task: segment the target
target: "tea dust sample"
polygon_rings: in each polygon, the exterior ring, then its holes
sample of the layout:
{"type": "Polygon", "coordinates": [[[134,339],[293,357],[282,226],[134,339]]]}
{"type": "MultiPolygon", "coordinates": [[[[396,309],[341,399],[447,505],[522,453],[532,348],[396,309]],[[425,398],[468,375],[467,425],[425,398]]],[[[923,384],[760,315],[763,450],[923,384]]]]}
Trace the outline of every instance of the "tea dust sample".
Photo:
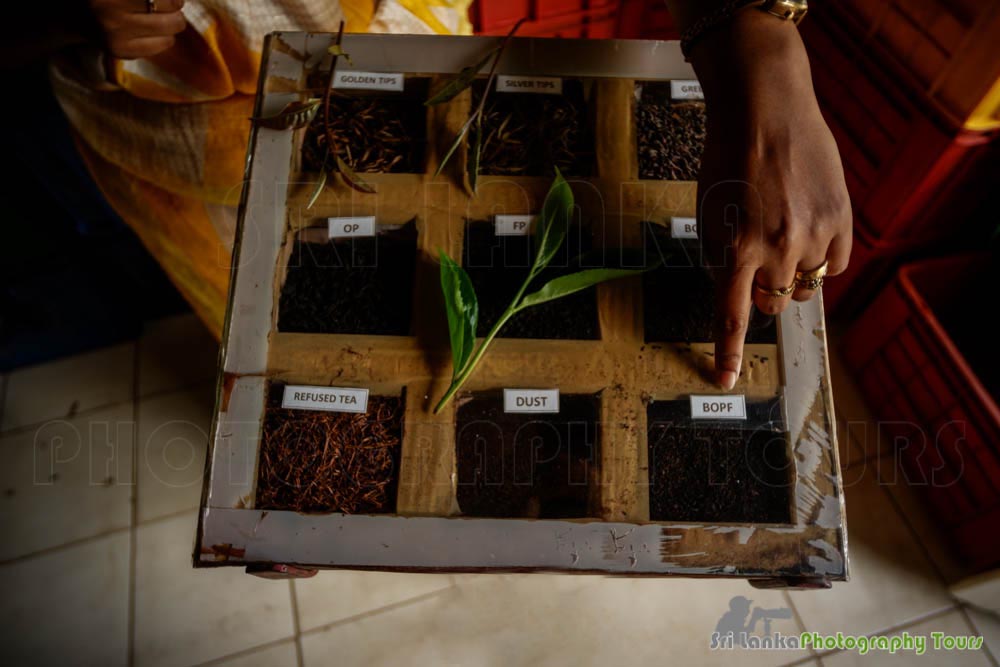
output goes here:
{"type": "Polygon", "coordinates": [[[402,429],[403,401],[396,397],[369,397],[367,414],[359,414],[285,409],[281,407],[283,385],[271,384],[264,418],[255,507],[259,509],[287,510],[305,513],[339,512],[353,514],[394,512],[398,479],[402,429]]]}
{"type": "Polygon", "coordinates": [[[704,101],[671,101],[669,84],[642,84],[636,114],[640,179],[649,179],[683,181],[697,181],[706,135],[706,118],[704,101]]]}

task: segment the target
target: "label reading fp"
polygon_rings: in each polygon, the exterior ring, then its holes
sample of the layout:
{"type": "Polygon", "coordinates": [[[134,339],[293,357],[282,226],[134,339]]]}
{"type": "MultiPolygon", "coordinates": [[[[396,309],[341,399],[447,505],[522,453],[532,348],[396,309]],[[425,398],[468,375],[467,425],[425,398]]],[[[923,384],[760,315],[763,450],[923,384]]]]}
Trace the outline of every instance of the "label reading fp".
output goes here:
{"type": "Polygon", "coordinates": [[[703,100],[704,97],[701,85],[697,80],[671,80],[671,98],[674,100],[703,100]]]}
{"type": "Polygon", "coordinates": [[[496,92],[503,92],[539,93],[554,94],[563,94],[563,82],[561,78],[551,77],[540,77],[497,75],[496,80],[496,92]]]}
{"type": "Polygon", "coordinates": [[[697,239],[697,222],[695,218],[677,217],[671,217],[671,237],[677,239],[697,239]]]}
{"type": "Polygon", "coordinates": [[[531,215],[495,215],[495,234],[498,236],[513,236],[526,235],[530,233],[535,216],[531,215]]]}
{"type": "Polygon", "coordinates": [[[693,395],[690,397],[691,403],[691,419],[717,419],[746,420],[746,404],[744,395],[693,395]]]}
{"type": "Polygon", "coordinates": [[[333,88],[346,89],[364,89],[373,90],[404,91],[404,75],[400,73],[386,73],[355,71],[336,71],[333,83],[333,88]]]}
{"type": "Polygon", "coordinates": [[[559,413],[559,389],[504,389],[504,413],[559,413]]]}
{"type": "Polygon", "coordinates": [[[368,389],[285,385],[282,403],[282,407],[286,409],[298,409],[333,412],[367,413],[368,389]]]}
{"type": "Polygon", "coordinates": [[[346,238],[369,237],[375,235],[375,216],[368,216],[366,217],[338,217],[328,218],[328,233],[330,238],[346,238]]]}

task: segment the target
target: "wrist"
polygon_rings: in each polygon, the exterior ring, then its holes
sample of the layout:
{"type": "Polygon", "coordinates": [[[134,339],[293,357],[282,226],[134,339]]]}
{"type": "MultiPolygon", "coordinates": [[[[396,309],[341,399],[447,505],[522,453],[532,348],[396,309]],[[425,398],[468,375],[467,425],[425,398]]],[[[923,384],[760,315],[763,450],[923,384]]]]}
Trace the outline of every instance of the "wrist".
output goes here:
{"type": "Polygon", "coordinates": [[[738,13],[702,37],[692,48],[690,59],[704,91],[709,112],[733,104],[744,104],[768,96],[777,97],[807,93],[812,97],[812,88],[806,52],[795,24],[755,9],[747,9],[738,13]]]}

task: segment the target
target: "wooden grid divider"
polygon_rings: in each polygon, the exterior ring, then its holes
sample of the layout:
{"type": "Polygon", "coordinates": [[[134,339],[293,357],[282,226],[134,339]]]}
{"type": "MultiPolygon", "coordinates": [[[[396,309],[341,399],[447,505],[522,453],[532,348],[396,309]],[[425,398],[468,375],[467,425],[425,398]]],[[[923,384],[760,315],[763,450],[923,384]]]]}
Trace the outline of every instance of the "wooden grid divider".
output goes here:
{"type": "MultiPolygon", "coordinates": [[[[377,215],[380,223],[401,223],[416,217],[418,229],[418,263],[413,311],[413,337],[298,334],[272,332],[268,377],[287,382],[368,387],[375,394],[398,395],[405,390],[404,438],[396,513],[414,516],[451,516],[459,513],[455,496],[455,403],[435,416],[432,407],[448,385],[451,368],[436,266],[440,249],[460,259],[466,222],[504,213],[538,213],[552,178],[480,176],[477,196],[471,198],[463,180],[468,158],[463,147],[440,177],[432,176],[444,151],[468,116],[472,96],[468,90],[446,104],[428,109],[428,146],[424,174],[373,174],[366,178],[377,187],[377,195],[362,195],[334,179],[308,213],[303,210],[312,192],[307,174],[289,189],[289,226],[307,227],[331,215],[377,215]]],[[[639,522],[649,521],[646,403],[653,399],[672,399],[691,393],[718,393],[712,379],[712,344],[646,344],[643,336],[641,278],[633,278],[600,285],[597,291],[600,341],[498,339],[464,388],[471,391],[509,387],[558,387],[562,393],[600,394],[599,489],[591,510],[604,520],[639,522]]],[[[596,176],[570,180],[585,221],[592,223],[595,248],[641,247],[641,222],[694,215],[695,183],[638,180],[633,80],[609,79],[595,81],[596,176]]],[[[780,367],[776,345],[748,345],[738,390],[752,398],[776,397],[780,386],[780,367]]],[[[277,284],[281,284],[285,267],[279,263],[277,284]]]]}

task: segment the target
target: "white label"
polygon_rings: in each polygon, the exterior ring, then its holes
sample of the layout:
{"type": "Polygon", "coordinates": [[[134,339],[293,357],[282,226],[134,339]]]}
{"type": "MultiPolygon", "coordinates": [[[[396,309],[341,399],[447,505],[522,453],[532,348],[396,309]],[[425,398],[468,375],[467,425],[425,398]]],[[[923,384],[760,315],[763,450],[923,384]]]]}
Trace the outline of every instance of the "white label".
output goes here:
{"type": "Polygon", "coordinates": [[[328,218],[328,233],[330,238],[345,238],[368,237],[375,235],[375,216],[368,216],[366,217],[336,217],[328,218]]]}
{"type": "Polygon", "coordinates": [[[693,395],[690,397],[691,403],[691,419],[721,419],[746,420],[746,404],[744,395],[693,395]]]}
{"type": "Polygon", "coordinates": [[[526,235],[530,233],[532,225],[536,217],[532,215],[495,215],[495,234],[498,236],[513,236],[526,235]]]}
{"type": "Polygon", "coordinates": [[[562,94],[563,88],[563,82],[561,78],[551,77],[539,77],[496,75],[496,92],[503,92],[539,93],[554,94],[562,94]]]}
{"type": "Polygon", "coordinates": [[[282,407],[288,409],[299,409],[334,412],[367,413],[368,389],[285,385],[282,403],[282,407]]]}
{"type": "Polygon", "coordinates": [[[671,98],[675,100],[703,100],[704,97],[701,85],[697,80],[671,80],[671,98]]]}
{"type": "Polygon", "coordinates": [[[504,413],[559,413],[559,389],[504,389],[504,413]]]}
{"type": "Polygon", "coordinates": [[[677,217],[670,218],[671,226],[671,237],[677,239],[697,239],[697,222],[695,218],[677,217]]]}
{"type": "Polygon", "coordinates": [[[364,89],[375,90],[404,91],[404,75],[400,73],[389,73],[369,72],[348,70],[336,72],[333,83],[333,88],[350,89],[364,89]]]}

